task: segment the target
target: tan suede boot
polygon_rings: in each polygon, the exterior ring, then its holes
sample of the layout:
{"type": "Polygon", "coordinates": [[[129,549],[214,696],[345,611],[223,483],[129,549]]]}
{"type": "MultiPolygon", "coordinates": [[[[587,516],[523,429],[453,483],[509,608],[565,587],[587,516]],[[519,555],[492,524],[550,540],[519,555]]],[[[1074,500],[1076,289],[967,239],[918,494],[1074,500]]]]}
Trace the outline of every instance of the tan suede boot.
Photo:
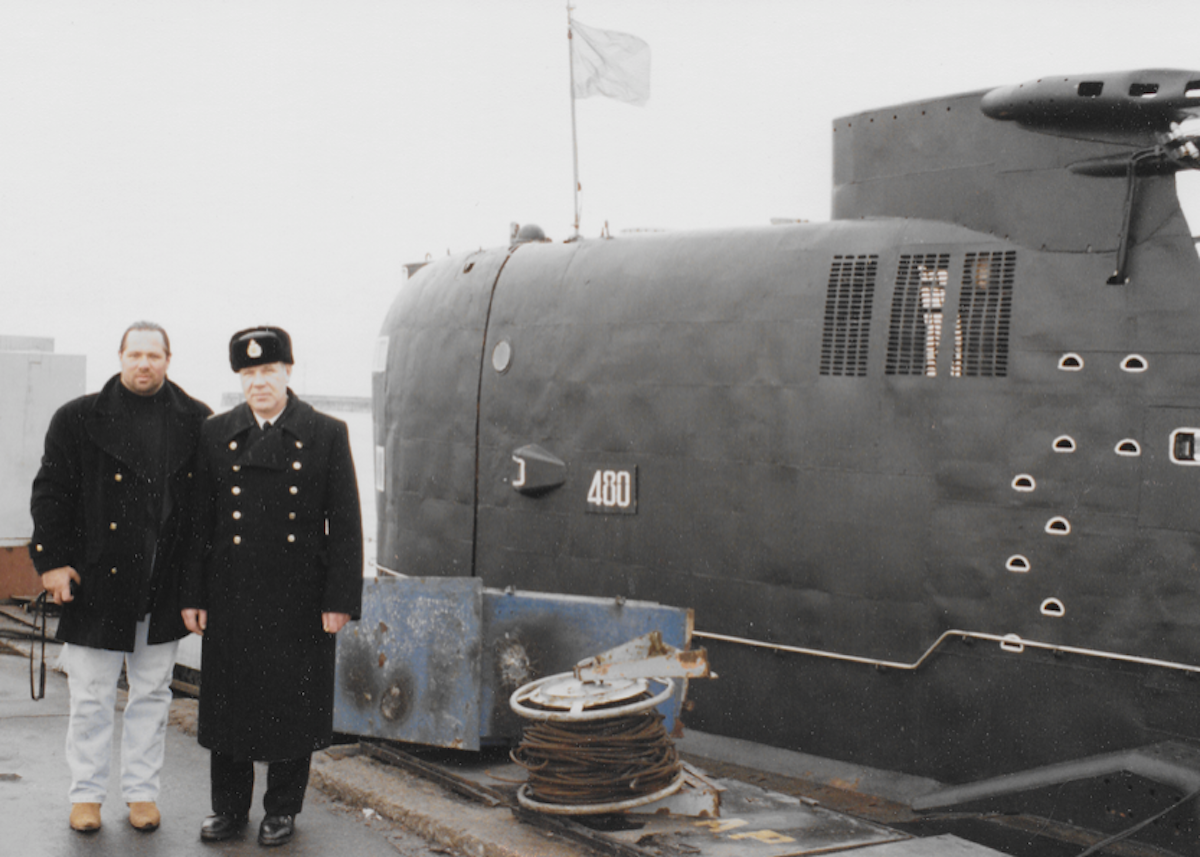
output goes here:
{"type": "Polygon", "coordinates": [[[132,826],[140,831],[149,832],[157,829],[161,822],[161,815],[154,801],[146,802],[132,802],[128,804],[130,810],[129,819],[132,826]]]}
{"type": "Polygon", "coordinates": [[[81,832],[93,832],[101,828],[100,810],[101,804],[90,802],[72,803],[72,808],[70,816],[70,827],[74,830],[81,832]]]}

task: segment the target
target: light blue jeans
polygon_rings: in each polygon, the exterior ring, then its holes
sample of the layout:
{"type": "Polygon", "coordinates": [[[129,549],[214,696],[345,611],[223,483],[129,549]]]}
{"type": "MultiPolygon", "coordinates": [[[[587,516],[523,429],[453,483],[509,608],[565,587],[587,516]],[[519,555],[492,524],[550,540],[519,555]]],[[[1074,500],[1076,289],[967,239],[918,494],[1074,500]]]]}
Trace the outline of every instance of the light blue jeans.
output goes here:
{"type": "Polygon", "coordinates": [[[166,728],[172,695],[170,688],[178,642],[150,645],[146,643],[149,619],[138,622],[135,649],[130,653],[69,644],[62,654],[69,681],[70,713],[66,744],[66,757],[71,771],[70,802],[103,802],[107,794],[111,763],[117,689],[121,668],[125,664],[129,693],[124,712],[121,745],[121,792],[124,802],[156,801],[159,791],[159,778],[164,758],[166,728]]]}

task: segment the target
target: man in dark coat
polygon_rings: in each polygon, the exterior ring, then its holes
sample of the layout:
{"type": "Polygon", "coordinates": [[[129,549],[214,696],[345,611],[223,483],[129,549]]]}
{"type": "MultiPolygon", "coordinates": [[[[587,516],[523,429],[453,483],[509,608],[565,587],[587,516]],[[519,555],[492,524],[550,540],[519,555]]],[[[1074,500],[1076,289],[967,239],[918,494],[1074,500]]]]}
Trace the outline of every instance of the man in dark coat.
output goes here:
{"type": "Polygon", "coordinates": [[[293,361],[290,337],[280,328],[262,327],[236,333],[230,343],[230,365],[239,375],[247,402],[206,422],[199,445],[197,534],[184,590],[184,619],[189,629],[204,636],[198,742],[211,750],[212,814],[201,826],[201,839],[214,842],[232,837],[246,824],[251,804],[255,761],[270,761],[259,843],[272,846],[290,840],[303,802],[312,752],[330,745],[332,736],[336,632],[360,613],[362,586],[362,531],[358,492],[346,423],[313,410],[288,388],[293,361]]]}
{"type": "Polygon", "coordinates": [[[70,827],[85,832],[100,828],[100,808],[108,789],[117,683],[124,665],[130,690],[123,718],[121,790],[136,829],[156,830],[161,819],[156,805],[177,643],[187,633],[180,616],[179,583],[190,522],[195,452],[201,425],[212,411],[166,378],[171,355],[168,335],[158,324],[137,322],[124,333],[119,352],[121,371],[98,392],[69,402],[55,413],[46,436],[44,459],[33,484],[31,510],[35,529],[29,550],[44,587],[63,608],[56,636],[64,642],[71,703],[66,755],[72,773],[70,827]]]}

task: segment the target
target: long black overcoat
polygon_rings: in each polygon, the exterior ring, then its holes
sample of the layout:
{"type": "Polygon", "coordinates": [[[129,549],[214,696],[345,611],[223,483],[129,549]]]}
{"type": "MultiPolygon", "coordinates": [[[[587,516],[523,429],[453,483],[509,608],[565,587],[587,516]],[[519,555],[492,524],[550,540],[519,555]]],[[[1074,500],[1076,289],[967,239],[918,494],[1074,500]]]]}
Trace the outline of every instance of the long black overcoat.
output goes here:
{"type": "MultiPolygon", "coordinates": [[[[146,550],[142,524],[153,483],[121,398],[120,375],[114,375],[99,392],[71,400],[56,412],[47,431],[44,454],[32,487],[31,510],[35,529],[29,551],[38,574],[65,566],[74,567],[81,577],[73,600],[64,605],[56,636],[61,641],[103,649],[133,651],[146,550]]],[[[171,510],[160,528],[157,547],[158,589],[151,607],[148,642],[154,645],[178,639],[188,634],[180,616],[179,583],[185,561],[186,540],[190,530],[196,448],[201,426],[212,410],[167,380],[162,393],[167,397],[167,487],[171,510]]]]}
{"type": "Polygon", "coordinates": [[[289,392],[289,403],[274,428],[263,434],[246,403],[211,419],[203,426],[199,451],[197,532],[184,590],[185,607],[207,609],[207,628],[203,637],[199,727],[200,744],[236,758],[262,760],[297,759],[331,743],[336,637],[323,631],[322,612],[339,612],[359,618],[362,592],[362,526],[356,479],[346,423],[316,411],[289,392]]]}

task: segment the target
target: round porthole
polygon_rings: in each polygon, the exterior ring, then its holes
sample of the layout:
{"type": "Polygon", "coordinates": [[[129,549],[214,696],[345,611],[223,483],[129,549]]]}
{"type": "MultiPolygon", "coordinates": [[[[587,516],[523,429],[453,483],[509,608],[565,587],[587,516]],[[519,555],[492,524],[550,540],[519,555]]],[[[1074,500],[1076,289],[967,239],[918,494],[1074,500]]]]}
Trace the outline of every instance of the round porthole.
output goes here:
{"type": "Polygon", "coordinates": [[[1056,598],[1047,598],[1041,603],[1040,612],[1044,615],[1056,618],[1060,618],[1065,615],[1065,607],[1062,601],[1056,598]]]}
{"type": "Polygon", "coordinates": [[[504,373],[510,368],[512,356],[512,348],[510,344],[507,340],[502,340],[494,347],[492,358],[492,365],[496,372],[500,373],[504,373]]]}
{"type": "Polygon", "coordinates": [[[1115,448],[1115,453],[1120,456],[1135,457],[1141,455],[1140,444],[1135,440],[1126,438],[1120,441],[1115,448]]]}
{"type": "Polygon", "coordinates": [[[1065,535],[1070,533],[1071,527],[1068,520],[1061,516],[1057,516],[1050,519],[1045,526],[1045,532],[1052,535],[1065,535]]]}

